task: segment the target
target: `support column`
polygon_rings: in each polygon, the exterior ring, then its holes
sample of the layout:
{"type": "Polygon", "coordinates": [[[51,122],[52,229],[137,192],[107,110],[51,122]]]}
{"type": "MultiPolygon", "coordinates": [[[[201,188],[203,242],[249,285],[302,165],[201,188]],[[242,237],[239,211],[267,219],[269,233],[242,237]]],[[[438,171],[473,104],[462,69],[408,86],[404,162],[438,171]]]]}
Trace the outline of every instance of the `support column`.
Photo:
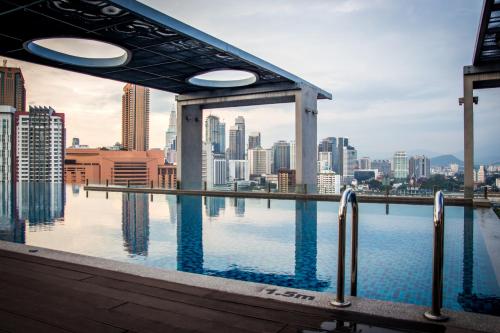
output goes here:
{"type": "Polygon", "coordinates": [[[473,76],[464,75],[464,114],[464,198],[473,200],[474,186],[474,179],[473,175],[474,163],[474,136],[473,129],[474,131],[473,114],[473,76]]]}
{"type": "Polygon", "coordinates": [[[177,108],[177,179],[180,183],[181,189],[202,189],[202,122],[203,118],[201,105],[186,105],[178,102],[177,108]]]}
{"type": "Polygon", "coordinates": [[[295,102],[295,114],[296,158],[296,179],[297,189],[304,191],[305,185],[307,186],[307,193],[316,193],[317,173],[317,93],[312,88],[304,87],[296,93],[295,102]]]}

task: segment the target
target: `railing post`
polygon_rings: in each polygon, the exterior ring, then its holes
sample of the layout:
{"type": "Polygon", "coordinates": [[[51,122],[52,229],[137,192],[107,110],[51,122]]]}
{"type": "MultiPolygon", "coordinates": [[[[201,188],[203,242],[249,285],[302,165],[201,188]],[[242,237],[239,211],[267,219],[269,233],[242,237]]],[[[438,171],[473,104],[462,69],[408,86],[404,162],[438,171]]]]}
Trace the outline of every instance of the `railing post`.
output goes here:
{"type": "Polygon", "coordinates": [[[432,305],[431,310],[424,313],[424,315],[427,319],[435,321],[444,321],[448,319],[448,317],[442,314],[441,311],[443,295],[443,277],[444,255],[444,195],[442,191],[438,191],[435,195],[434,204],[434,238],[433,261],[432,292],[432,305]]]}
{"type": "Polygon", "coordinates": [[[127,180],[127,187],[130,188],[130,180],[127,180]]]}
{"type": "Polygon", "coordinates": [[[110,180],[106,179],[106,187],[110,186],[109,185],[109,181],[110,180]]]}
{"type": "Polygon", "coordinates": [[[154,188],[153,181],[152,179],[150,183],[151,189],[153,189],[154,188]]]}
{"type": "Polygon", "coordinates": [[[487,193],[488,191],[487,186],[484,186],[484,199],[488,199],[488,195],[487,193]]]}
{"type": "Polygon", "coordinates": [[[271,183],[269,182],[267,184],[267,188],[269,194],[271,191],[271,183]]]}
{"type": "Polygon", "coordinates": [[[86,186],[90,185],[89,184],[89,181],[87,177],[86,182],[86,186]]]}
{"type": "Polygon", "coordinates": [[[304,194],[307,194],[307,184],[304,184],[304,194]]]}
{"type": "Polygon", "coordinates": [[[355,192],[351,189],[348,189],[343,192],[339,205],[338,222],[338,257],[337,280],[337,286],[336,299],[330,302],[332,306],[341,307],[345,307],[350,306],[350,302],[345,300],[344,296],[345,292],[345,248],[346,244],[345,240],[346,230],[347,204],[350,202],[352,206],[352,232],[351,267],[351,295],[356,297],[357,291],[357,264],[358,242],[358,206],[355,192]]]}
{"type": "Polygon", "coordinates": [[[204,181],[204,191],[207,191],[207,181],[204,181]]]}

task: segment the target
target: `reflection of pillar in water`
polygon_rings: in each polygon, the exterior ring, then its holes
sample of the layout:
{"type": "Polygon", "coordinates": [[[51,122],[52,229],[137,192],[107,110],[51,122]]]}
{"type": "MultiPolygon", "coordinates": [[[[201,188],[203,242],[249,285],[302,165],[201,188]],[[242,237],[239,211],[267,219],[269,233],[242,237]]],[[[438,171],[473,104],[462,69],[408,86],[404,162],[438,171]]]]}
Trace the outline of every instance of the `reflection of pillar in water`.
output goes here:
{"type": "Polygon", "coordinates": [[[390,204],[386,203],[386,215],[389,215],[389,205],[390,204]]]}
{"type": "Polygon", "coordinates": [[[128,253],[136,255],[147,255],[148,251],[149,235],[149,203],[147,194],[123,193],[122,196],[122,230],[124,242],[124,246],[128,253]]]}
{"type": "Polygon", "coordinates": [[[192,196],[184,195],[178,196],[177,213],[177,269],[181,271],[199,273],[203,273],[203,249],[202,226],[202,196],[192,196]]]}
{"type": "Polygon", "coordinates": [[[317,201],[310,201],[296,200],[296,207],[295,258],[295,273],[296,281],[301,281],[301,287],[307,287],[308,284],[314,285],[317,279],[316,273],[317,261],[317,201]]]}
{"type": "Polygon", "coordinates": [[[473,286],[473,230],[474,232],[473,225],[474,221],[473,214],[473,208],[470,206],[464,206],[464,238],[463,261],[463,295],[471,295],[473,286]]]}

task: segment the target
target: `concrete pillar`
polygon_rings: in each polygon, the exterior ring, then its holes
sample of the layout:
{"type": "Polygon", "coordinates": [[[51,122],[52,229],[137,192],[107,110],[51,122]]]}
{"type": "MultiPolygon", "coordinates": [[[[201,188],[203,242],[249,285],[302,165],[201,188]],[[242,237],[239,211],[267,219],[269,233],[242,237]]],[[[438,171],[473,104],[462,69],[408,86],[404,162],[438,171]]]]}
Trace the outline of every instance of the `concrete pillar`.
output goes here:
{"type": "Polygon", "coordinates": [[[308,193],[316,193],[317,173],[317,93],[312,88],[305,87],[296,93],[295,102],[295,110],[296,162],[296,179],[297,189],[303,189],[306,184],[308,193]]]}
{"type": "Polygon", "coordinates": [[[469,199],[473,199],[474,183],[473,175],[474,161],[474,138],[473,107],[473,77],[464,75],[464,94],[463,98],[464,104],[464,198],[469,199]]]}
{"type": "Polygon", "coordinates": [[[201,105],[184,105],[178,102],[177,107],[177,180],[180,181],[180,189],[202,189],[202,124],[203,118],[201,105]]]}

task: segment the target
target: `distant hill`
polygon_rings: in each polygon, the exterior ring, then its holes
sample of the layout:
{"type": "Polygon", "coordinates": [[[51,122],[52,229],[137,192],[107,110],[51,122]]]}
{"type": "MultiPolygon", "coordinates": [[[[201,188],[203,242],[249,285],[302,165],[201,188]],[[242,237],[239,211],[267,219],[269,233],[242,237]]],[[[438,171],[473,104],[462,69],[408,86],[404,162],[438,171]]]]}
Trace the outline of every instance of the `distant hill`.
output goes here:
{"type": "Polygon", "coordinates": [[[441,166],[448,166],[453,163],[458,165],[463,166],[464,162],[453,155],[441,155],[433,158],[431,158],[431,165],[432,167],[441,166]]]}

